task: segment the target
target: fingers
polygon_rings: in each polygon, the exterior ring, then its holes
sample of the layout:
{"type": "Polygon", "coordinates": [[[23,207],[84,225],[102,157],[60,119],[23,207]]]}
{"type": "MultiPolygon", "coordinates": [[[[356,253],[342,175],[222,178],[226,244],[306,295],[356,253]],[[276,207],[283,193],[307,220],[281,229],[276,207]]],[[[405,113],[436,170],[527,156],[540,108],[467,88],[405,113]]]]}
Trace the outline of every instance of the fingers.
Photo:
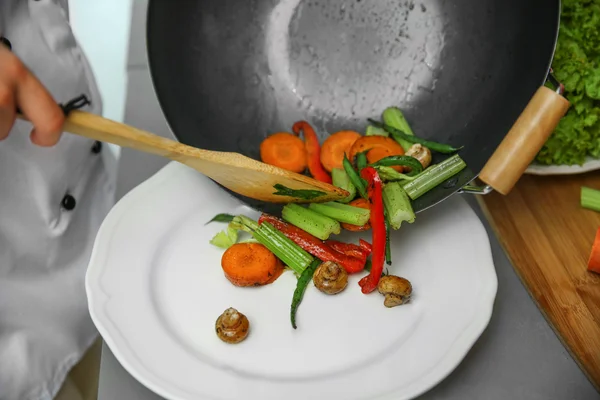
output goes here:
{"type": "Polygon", "coordinates": [[[4,140],[8,135],[14,123],[15,117],[15,105],[14,90],[8,87],[7,85],[0,81],[0,140],[4,140]]]}
{"type": "Polygon", "coordinates": [[[31,136],[32,143],[42,146],[54,146],[59,140],[64,122],[64,115],[61,109],[51,95],[44,87],[38,79],[30,73],[20,60],[11,53],[4,49],[0,49],[0,75],[5,83],[8,76],[9,84],[13,84],[14,99],[16,104],[24,115],[34,126],[31,136]]]}

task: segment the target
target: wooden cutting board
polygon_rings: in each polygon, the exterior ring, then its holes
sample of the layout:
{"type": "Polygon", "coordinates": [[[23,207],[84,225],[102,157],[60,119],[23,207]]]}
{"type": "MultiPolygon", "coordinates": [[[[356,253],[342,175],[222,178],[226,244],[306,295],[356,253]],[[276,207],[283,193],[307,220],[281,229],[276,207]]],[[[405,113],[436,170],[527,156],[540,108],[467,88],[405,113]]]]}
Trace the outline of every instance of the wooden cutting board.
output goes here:
{"type": "Polygon", "coordinates": [[[600,172],[591,172],[586,174],[566,176],[523,176],[509,195],[503,196],[495,192],[478,198],[483,210],[517,273],[544,315],[595,387],[600,391],[600,275],[586,271],[587,262],[596,232],[600,225],[600,213],[580,208],[580,187],[585,186],[600,189],[600,172]]]}

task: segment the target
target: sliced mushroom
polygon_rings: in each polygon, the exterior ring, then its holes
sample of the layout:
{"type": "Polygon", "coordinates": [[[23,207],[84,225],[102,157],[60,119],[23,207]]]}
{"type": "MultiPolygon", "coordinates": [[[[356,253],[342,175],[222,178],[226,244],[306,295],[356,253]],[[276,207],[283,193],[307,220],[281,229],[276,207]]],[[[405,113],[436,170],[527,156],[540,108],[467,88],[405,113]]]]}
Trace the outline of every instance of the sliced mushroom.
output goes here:
{"type": "Polygon", "coordinates": [[[322,292],[328,294],[336,294],[344,290],[348,282],[348,275],[345,269],[337,263],[329,261],[324,262],[318,267],[313,276],[313,284],[322,292]]]}
{"type": "Polygon", "coordinates": [[[378,291],[385,296],[384,305],[389,308],[404,304],[410,301],[412,290],[412,286],[410,282],[404,278],[392,275],[381,276],[378,286],[378,291]]]}
{"type": "Polygon", "coordinates": [[[410,147],[406,153],[407,156],[411,156],[416,159],[420,162],[424,169],[428,167],[431,164],[432,156],[430,149],[418,143],[415,143],[410,147]]]}
{"type": "Polygon", "coordinates": [[[227,343],[233,344],[241,342],[247,337],[249,330],[249,322],[246,316],[235,309],[230,307],[221,314],[216,321],[215,327],[217,335],[221,340],[227,343]]]}

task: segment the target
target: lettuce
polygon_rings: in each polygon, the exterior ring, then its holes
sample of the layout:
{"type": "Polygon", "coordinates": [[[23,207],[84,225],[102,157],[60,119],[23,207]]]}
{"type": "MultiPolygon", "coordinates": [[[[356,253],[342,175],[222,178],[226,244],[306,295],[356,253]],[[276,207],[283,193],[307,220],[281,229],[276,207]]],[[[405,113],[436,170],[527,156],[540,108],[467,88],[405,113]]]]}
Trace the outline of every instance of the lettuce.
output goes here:
{"type": "Polygon", "coordinates": [[[600,0],[563,0],[560,30],[555,54],[552,66],[556,76],[565,86],[565,95],[571,104],[570,109],[537,155],[535,161],[541,164],[583,164],[586,157],[600,158],[600,0]]]}

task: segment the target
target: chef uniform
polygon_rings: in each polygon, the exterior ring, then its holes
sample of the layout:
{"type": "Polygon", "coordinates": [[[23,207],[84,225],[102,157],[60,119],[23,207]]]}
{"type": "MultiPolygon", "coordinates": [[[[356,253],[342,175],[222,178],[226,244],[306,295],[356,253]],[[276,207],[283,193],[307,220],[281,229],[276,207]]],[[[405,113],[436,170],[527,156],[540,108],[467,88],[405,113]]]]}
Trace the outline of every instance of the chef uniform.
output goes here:
{"type": "MultiPolygon", "coordinates": [[[[0,400],[49,400],[55,397],[69,373],[96,340],[98,334],[89,316],[84,284],[85,273],[96,234],[102,221],[114,202],[116,160],[108,146],[65,132],[59,143],[51,148],[38,147],[30,142],[31,123],[18,120],[8,138],[0,142],[0,400]]],[[[51,93],[56,101],[63,104],[84,93],[92,103],[82,110],[101,114],[101,101],[90,67],[69,26],[67,0],[0,0],[0,35],[22,61],[51,93]]]]}

